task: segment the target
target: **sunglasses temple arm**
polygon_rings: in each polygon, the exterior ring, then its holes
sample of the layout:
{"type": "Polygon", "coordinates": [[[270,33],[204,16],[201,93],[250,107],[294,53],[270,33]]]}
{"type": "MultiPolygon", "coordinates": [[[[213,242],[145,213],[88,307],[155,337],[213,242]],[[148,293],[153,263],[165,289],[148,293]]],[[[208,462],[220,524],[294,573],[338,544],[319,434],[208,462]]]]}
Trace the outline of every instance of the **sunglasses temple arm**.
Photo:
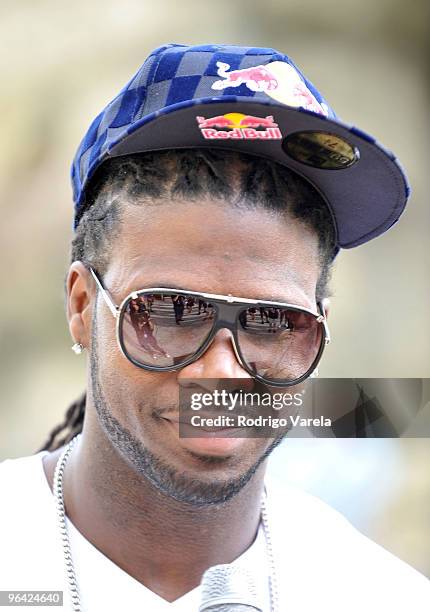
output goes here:
{"type": "Polygon", "coordinates": [[[317,305],[320,311],[322,316],[324,317],[323,322],[322,320],[324,326],[325,332],[325,345],[329,344],[331,340],[330,333],[327,322],[325,311],[322,302],[318,302],[317,305]]]}
{"type": "Polygon", "coordinates": [[[117,318],[119,309],[114,303],[110,297],[108,293],[103,286],[97,275],[90,266],[90,271],[103,297],[108,307],[115,318],[117,318]]]}

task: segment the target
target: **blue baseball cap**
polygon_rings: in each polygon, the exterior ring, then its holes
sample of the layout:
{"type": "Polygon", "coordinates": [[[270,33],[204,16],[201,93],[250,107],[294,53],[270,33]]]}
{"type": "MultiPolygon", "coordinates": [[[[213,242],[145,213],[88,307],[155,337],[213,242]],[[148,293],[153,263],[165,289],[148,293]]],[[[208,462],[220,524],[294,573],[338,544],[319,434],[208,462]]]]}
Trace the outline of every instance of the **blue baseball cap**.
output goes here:
{"type": "Polygon", "coordinates": [[[167,44],[154,50],[127,84],[93,121],[79,147],[73,162],[71,175],[75,206],[75,229],[85,206],[85,191],[91,178],[102,163],[110,158],[148,151],[188,148],[211,148],[234,150],[273,160],[290,168],[310,182],[322,196],[331,212],[336,232],[337,249],[355,247],[383,233],[395,223],[403,211],[410,191],[406,176],[395,156],[364,131],[339,120],[324,98],[289,57],[273,49],[224,45],[187,46],[179,44],[167,44]]]}

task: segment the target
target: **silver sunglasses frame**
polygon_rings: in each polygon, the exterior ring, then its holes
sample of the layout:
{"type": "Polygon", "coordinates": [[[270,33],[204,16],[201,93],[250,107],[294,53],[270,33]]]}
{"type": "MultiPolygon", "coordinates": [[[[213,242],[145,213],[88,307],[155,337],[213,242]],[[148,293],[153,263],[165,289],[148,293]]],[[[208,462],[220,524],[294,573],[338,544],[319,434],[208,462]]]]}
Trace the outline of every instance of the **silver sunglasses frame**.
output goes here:
{"type": "Polygon", "coordinates": [[[310,309],[294,304],[274,301],[243,298],[231,295],[215,294],[194,291],[176,288],[156,287],[150,287],[130,292],[119,305],[115,304],[107,289],[106,290],[94,269],[90,265],[89,270],[106,304],[116,321],[116,339],[122,353],[126,359],[138,367],[151,371],[174,371],[179,370],[196,360],[208,349],[214,338],[206,346],[195,353],[190,360],[176,366],[162,367],[142,364],[135,361],[124,351],[120,335],[120,329],[121,313],[126,303],[131,299],[137,299],[139,293],[146,292],[152,293],[156,292],[186,294],[206,299],[210,302],[215,300],[230,304],[234,303],[261,306],[262,304],[272,307],[292,308],[292,309],[305,312],[314,316],[318,323],[322,323],[324,328],[324,341],[317,357],[314,370],[291,382],[268,381],[251,371],[240,355],[236,343],[236,339],[233,333],[231,339],[234,352],[239,363],[253,378],[272,386],[286,387],[295,385],[312,376],[316,369],[322,355],[324,347],[330,343],[331,339],[327,321],[322,304],[318,303],[321,313],[316,313],[310,309]]]}

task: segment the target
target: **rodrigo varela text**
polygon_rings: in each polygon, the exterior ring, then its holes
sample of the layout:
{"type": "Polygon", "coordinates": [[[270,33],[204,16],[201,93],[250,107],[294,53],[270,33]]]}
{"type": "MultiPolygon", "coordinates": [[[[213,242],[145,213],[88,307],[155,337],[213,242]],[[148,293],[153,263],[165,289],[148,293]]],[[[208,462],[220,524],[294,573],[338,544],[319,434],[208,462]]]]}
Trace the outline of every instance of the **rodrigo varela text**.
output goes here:
{"type": "Polygon", "coordinates": [[[212,427],[217,428],[266,427],[275,429],[293,426],[310,427],[331,427],[331,419],[323,417],[313,418],[305,418],[298,415],[290,415],[284,418],[277,418],[269,416],[253,416],[237,415],[234,417],[226,415],[219,415],[215,417],[208,417],[195,414],[190,419],[190,425],[197,427],[208,428],[212,427]]]}

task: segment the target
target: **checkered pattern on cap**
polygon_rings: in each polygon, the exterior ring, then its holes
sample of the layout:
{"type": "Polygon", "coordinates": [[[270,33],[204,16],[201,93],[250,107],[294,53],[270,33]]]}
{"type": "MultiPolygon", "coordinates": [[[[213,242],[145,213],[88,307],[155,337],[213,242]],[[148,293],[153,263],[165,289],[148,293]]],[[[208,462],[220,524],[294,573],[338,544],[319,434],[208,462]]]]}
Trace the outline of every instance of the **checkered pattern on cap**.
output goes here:
{"type": "Polygon", "coordinates": [[[201,103],[209,99],[218,101],[251,98],[267,102],[268,96],[263,92],[253,91],[244,84],[216,91],[210,87],[219,79],[217,62],[227,63],[232,71],[277,61],[285,62],[295,69],[318,102],[325,104],[329,117],[336,118],[335,114],[315,87],[301,72],[289,57],[271,48],[264,48],[217,45],[186,46],[177,44],[168,44],[154,50],[135,74],[119,93],[94,120],[79,147],[73,162],[71,175],[76,216],[83,202],[85,186],[97,168],[107,157],[111,149],[120,141],[147,122],[161,115],[172,111],[201,103]]]}

